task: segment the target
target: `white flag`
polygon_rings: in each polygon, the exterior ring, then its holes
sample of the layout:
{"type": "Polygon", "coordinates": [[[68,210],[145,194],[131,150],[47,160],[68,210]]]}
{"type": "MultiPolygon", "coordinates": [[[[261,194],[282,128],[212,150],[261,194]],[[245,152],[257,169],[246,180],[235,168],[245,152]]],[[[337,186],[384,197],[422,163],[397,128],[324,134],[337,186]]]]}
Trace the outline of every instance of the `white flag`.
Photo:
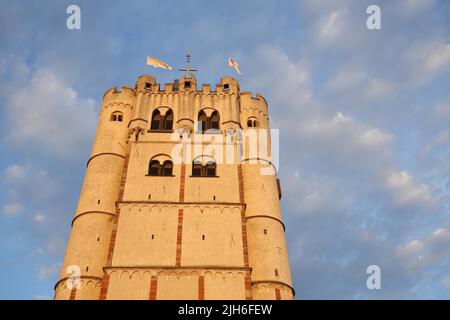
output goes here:
{"type": "Polygon", "coordinates": [[[241,73],[238,67],[238,63],[234,60],[231,58],[229,58],[229,66],[233,67],[240,76],[241,74],[241,73]]]}

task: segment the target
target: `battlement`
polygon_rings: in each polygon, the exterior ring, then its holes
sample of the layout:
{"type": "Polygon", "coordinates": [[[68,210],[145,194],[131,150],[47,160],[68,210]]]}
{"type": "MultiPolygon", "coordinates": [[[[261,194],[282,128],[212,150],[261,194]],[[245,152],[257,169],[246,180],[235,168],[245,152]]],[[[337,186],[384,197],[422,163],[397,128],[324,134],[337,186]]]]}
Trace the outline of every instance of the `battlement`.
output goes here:
{"type": "MultiPolygon", "coordinates": [[[[137,80],[134,89],[127,86],[122,86],[122,90],[118,90],[116,86],[109,89],[104,93],[103,100],[119,99],[124,96],[128,98],[140,92],[147,93],[177,93],[189,90],[191,92],[202,94],[229,94],[238,93],[241,95],[247,95],[252,93],[245,91],[241,92],[240,89],[238,80],[232,77],[221,77],[220,82],[216,84],[214,88],[208,83],[197,86],[197,81],[195,77],[190,77],[186,78],[176,79],[172,82],[166,83],[162,85],[156,81],[156,78],[150,75],[141,75],[137,80]]],[[[262,100],[267,104],[264,98],[258,92],[253,99],[262,100]]]]}
{"type": "Polygon", "coordinates": [[[103,96],[103,102],[104,104],[115,101],[121,100],[121,101],[125,100],[127,101],[131,99],[133,99],[133,97],[135,93],[135,89],[132,88],[127,86],[122,86],[120,90],[118,90],[116,86],[113,86],[113,87],[106,91],[103,96]]]}
{"type": "Polygon", "coordinates": [[[240,92],[240,98],[241,106],[243,109],[247,109],[258,110],[261,112],[265,113],[267,116],[268,110],[268,105],[267,101],[261,94],[257,93],[254,97],[251,92],[247,91],[243,91],[245,92],[240,92]]]}
{"type": "Polygon", "coordinates": [[[203,110],[208,118],[215,110],[225,130],[236,126],[242,128],[246,127],[250,117],[253,124],[263,128],[268,128],[268,107],[266,99],[259,93],[255,95],[248,91],[240,91],[238,80],[232,77],[222,77],[213,89],[209,83],[197,85],[197,80],[193,75],[185,76],[162,85],[156,81],[156,78],[150,75],[141,75],[137,80],[134,88],[124,86],[119,90],[115,87],[110,88],[104,95],[102,111],[107,110],[111,105],[128,106],[133,110],[130,120],[150,121],[154,111],[158,109],[161,115],[165,115],[166,109],[172,111],[178,127],[184,127],[193,130],[203,110]]]}
{"type": "Polygon", "coordinates": [[[241,97],[246,97],[253,100],[261,102],[264,102],[267,106],[267,102],[265,98],[260,93],[256,93],[256,95],[252,95],[252,92],[248,91],[244,91],[240,92],[240,94],[241,97]]]}

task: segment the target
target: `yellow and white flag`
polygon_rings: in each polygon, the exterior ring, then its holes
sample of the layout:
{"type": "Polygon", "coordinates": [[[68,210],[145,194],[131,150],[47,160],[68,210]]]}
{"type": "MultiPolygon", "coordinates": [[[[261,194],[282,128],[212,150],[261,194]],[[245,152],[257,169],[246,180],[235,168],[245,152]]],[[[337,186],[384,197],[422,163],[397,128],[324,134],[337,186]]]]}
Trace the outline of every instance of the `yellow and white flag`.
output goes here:
{"type": "Polygon", "coordinates": [[[156,68],[162,68],[166,70],[171,70],[172,68],[172,67],[162,61],[155,58],[149,57],[147,57],[147,65],[152,66],[156,68]]]}
{"type": "Polygon", "coordinates": [[[238,67],[238,63],[234,60],[231,58],[229,58],[229,66],[233,67],[240,76],[241,74],[241,73],[238,67]]]}

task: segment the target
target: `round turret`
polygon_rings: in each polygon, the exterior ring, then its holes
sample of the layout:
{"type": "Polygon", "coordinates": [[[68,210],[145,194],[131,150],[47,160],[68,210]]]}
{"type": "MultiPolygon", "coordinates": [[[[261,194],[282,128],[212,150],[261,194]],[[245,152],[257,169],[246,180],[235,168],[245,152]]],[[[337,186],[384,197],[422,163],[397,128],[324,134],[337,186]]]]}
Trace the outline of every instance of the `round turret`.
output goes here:
{"type": "Polygon", "coordinates": [[[88,159],[86,174],[75,215],[65,257],[60,276],[60,280],[55,287],[55,299],[63,299],[68,297],[75,299],[99,299],[103,273],[103,268],[107,263],[108,256],[114,219],[116,215],[116,202],[119,197],[122,175],[127,152],[128,124],[130,120],[133,100],[133,89],[124,88],[119,92],[114,88],[105,93],[104,100],[100,113],[96,135],[89,160],[88,159]],[[78,269],[80,273],[80,286],[76,291],[70,289],[66,280],[72,275],[71,270],[78,269]]]}

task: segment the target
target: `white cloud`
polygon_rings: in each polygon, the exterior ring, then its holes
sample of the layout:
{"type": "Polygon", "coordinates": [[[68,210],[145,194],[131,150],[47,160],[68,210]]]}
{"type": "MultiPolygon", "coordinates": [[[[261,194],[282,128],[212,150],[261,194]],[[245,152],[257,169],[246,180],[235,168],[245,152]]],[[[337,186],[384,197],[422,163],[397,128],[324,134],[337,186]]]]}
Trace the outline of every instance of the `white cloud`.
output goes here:
{"type": "Polygon", "coordinates": [[[256,76],[252,77],[252,87],[256,87],[258,91],[265,89],[271,93],[273,98],[279,107],[284,109],[279,111],[300,112],[311,102],[312,96],[311,80],[308,63],[304,60],[292,61],[283,49],[275,46],[264,46],[257,49],[257,55],[254,60],[257,71],[265,73],[261,76],[256,76]],[[259,67],[262,65],[268,67],[263,70],[259,67]]]}
{"type": "Polygon", "coordinates": [[[325,176],[319,177],[302,174],[301,175],[297,170],[293,176],[288,176],[283,178],[283,186],[289,196],[291,203],[295,203],[298,208],[299,214],[304,216],[313,215],[317,216],[320,215],[328,217],[338,212],[344,212],[349,205],[345,193],[341,190],[341,186],[336,184],[334,180],[325,176]]]}
{"type": "MultiPolygon", "coordinates": [[[[410,241],[400,246],[392,245],[400,243],[420,226],[431,223],[428,213],[433,213],[433,219],[439,219],[439,213],[436,209],[437,198],[427,179],[422,181],[414,177],[418,174],[398,161],[400,153],[405,151],[399,136],[382,122],[377,125],[370,118],[391,119],[393,110],[389,107],[389,114],[382,108],[367,113],[367,99],[382,97],[388,101],[398,89],[404,89],[401,84],[391,82],[383,71],[377,72],[355,68],[346,75],[344,68],[328,80],[327,91],[337,94],[331,101],[323,100],[314,93],[314,67],[306,63],[299,64],[282,50],[272,50],[273,54],[260,57],[259,65],[269,66],[257,72],[255,79],[261,79],[259,87],[269,101],[272,125],[275,120],[284,133],[285,152],[282,182],[286,195],[284,199],[285,215],[299,234],[290,236],[291,247],[296,248],[290,254],[301,262],[294,264],[294,270],[304,270],[294,275],[307,289],[310,298],[320,282],[307,280],[311,274],[317,275],[327,265],[333,265],[334,270],[338,270],[340,265],[347,265],[346,271],[341,271],[346,283],[334,292],[332,288],[327,288],[328,297],[352,296],[340,290],[351,282],[354,270],[375,260],[381,265],[392,288],[379,296],[399,298],[415,296],[412,292],[418,281],[422,281],[446,256],[445,250],[439,249],[426,238],[410,241]],[[356,112],[334,105],[340,94],[345,98],[350,96],[356,112]],[[296,80],[296,75],[305,72],[308,76],[299,84],[296,80]],[[370,80],[367,74],[377,74],[376,80],[370,80]]],[[[371,298],[375,297],[362,292],[362,296],[371,298]]],[[[319,289],[316,297],[324,297],[319,289]]],[[[355,281],[355,287],[361,285],[355,281]]]]}
{"type": "Polygon", "coordinates": [[[363,68],[355,66],[350,66],[340,70],[329,79],[328,80],[325,86],[325,90],[328,92],[337,93],[346,93],[350,91],[353,93],[357,90],[360,85],[365,81],[367,76],[366,72],[363,68]]]}
{"type": "Polygon", "coordinates": [[[450,257],[450,230],[446,228],[438,228],[431,233],[425,236],[421,239],[417,239],[398,247],[398,252],[401,256],[409,261],[409,265],[413,267],[422,268],[427,267],[434,263],[445,261],[450,257]]]}
{"type": "Polygon", "coordinates": [[[411,13],[423,13],[423,11],[432,7],[436,2],[436,0],[410,0],[406,1],[402,1],[398,4],[401,6],[401,10],[407,10],[411,13]]]}
{"type": "Polygon", "coordinates": [[[23,210],[23,206],[21,204],[17,203],[11,203],[13,204],[9,204],[2,207],[2,213],[5,215],[13,215],[17,214],[23,210]]]}
{"type": "Polygon", "coordinates": [[[409,174],[404,171],[399,172],[393,171],[387,174],[386,179],[386,184],[387,188],[391,190],[393,194],[392,195],[395,204],[402,206],[407,205],[432,205],[436,201],[429,189],[424,183],[420,183],[409,174]]]}
{"type": "Polygon", "coordinates": [[[320,38],[321,38],[326,41],[330,41],[331,40],[337,36],[341,30],[342,26],[342,20],[344,15],[344,11],[334,11],[323,17],[322,18],[320,22],[319,34],[320,38]]]}
{"type": "Polygon", "coordinates": [[[21,82],[21,86],[12,91],[7,100],[7,107],[10,126],[10,141],[23,145],[43,147],[50,153],[62,155],[71,155],[77,152],[85,143],[91,139],[95,128],[97,115],[95,111],[95,104],[93,100],[80,98],[77,93],[52,71],[45,69],[39,69],[32,74],[30,79],[24,78],[21,82]]]}
{"type": "Polygon", "coordinates": [[[37,223],[41,223],[45,221],[46,219],[45,215],[41,213],[36,213],[34,217],[34,219],[37,223]]]}
{"type": "Polygon", "coordinates": [[[422,251],[424,246],[423,242],[419,240],[412,240],[412,241],[408,243],[405,245],[399,247],[398,250],[401,255],[416,255],[422,251]]]}
{"type": "MultiPolygon", "coordinates": [[[[328,162],[337,162],[341,165],[352,166],[356,165],[371,166],[375,157],[380,162],[386,161],[392,151],[391,143],[393,138],[391,134],[380,129],[369,126],[353,118],[341,111],[331,113],[332,109],[328,110],[328,106],[316,101],[310,72],[312,68],[306,57],[297,61],[293,60],[279,47],[265,47],[258,49],[259,54],[254,59],[259,66],[264,65],[268,68],[258,68],[253,81],[253,86],[263,91],[269,100],[271,114],[272,128],[291,128],[289,137],[298,150],[309,155],[322,155],[322,152],[332,155],[328,162]]],[[[344,68],[339,75],[329,81],[330,90],[344,90],[364,77],[365,70],[355,67],[347,74],[344,68]],[[338,83],[347,78],[348,83],[339,88],[338,83]],[[352,79],[354,74],[358,75],[352,79]]]]}
{"type": "Polygon", "coordinates": [[[45,246],[45,249],[39,248],[45,251],[47,253],[56,253],[59,255],[63,255],[66,249],[67,241],[66,235],[62,236],[59,234],[55,234],[50,237],[47,242],[45,246]]]}
{"type": "Polygon", "coordinates": [[[62,264],[60,263],[53,263],[55,264],[48,265],[44,264],[39,267],[38,275],[38,279],[42,281],[54,276],[55,275],[60,271],[62,264]]]}
{"type": "Polygon", "coordinates": [[[407,67],[410,68],[413,79],[416,82],[421,82],[425,81],[439,73],[446,71],[450,68],[450,45],[441,41],[433,41],[422,41],[414,43],[408,50],[405,60],[407,63],[407,67]]]}
{"type": "Polygon", "coordinates": [[[441,241],[450,240],[450,230],[446,228],[438,228],[440,229],[436,229],[432,234],[432,240],[435,241],[441,241]]]}
{"type": "Polygon", "coordinates": [[[388,95],[394,91],[395,90],[395,86],[394,84],[382,79],[373,79],[368,82],[368,83],[364,89],[362,90],[362,94],[364,98],[371,99],[375,99],[384,97],[388,95]]]}
{"type": "MultiPolygon", "coordinates": [[[[325,148],[334,153],[333,161],[342,158],[348,159],[353,158],[353,161],[361,162],[364,158],[371,160],[371,154],[377,154],[379,160],[385,160],[390,152],[390,146],[392,139],[391,134],[384,132],[379,129],[370,127],[357,121],[341,112],[337,112],[333,117],[329,118],[325,116],[317,116],[312,118],[304,117],[300,127],[299,137],[302,139],[311,139],[321,144],[321,148],[325,148]]],[[[355,163],[349,163],[352,167],[355,163]]]]}
{"type": "Polygon", "coordinates": [[[27,200],[32,199],[44,199],[55,193],[57,190],[57,183],[53,177],[45,170],[30,164],[23,165],[17,164],[12,164],[5,168],[3,173],[6,189],[10,198],[27,200]],[[45,185],[45,189],[41,187],[45,185]],[[35,191],[39,189],[39,193],[35,191]]]}
{"type": "Polygon", "coordinates": [[[5,170],[5,181],[9,183],[13,182],[20,181],[26,178],[26,170],[24,166],[17,165],[13,164],[14,165],[9,165],[5,170]]]}
{"type": "Polygon", "coordinates": [[[441,131],[440,131],[436,134],[428,141],[426,143],[422,149],[421,152],[421,156],[426,156],[433,150],[440,150],[442,145],[444,145],[448,141],[450,136],[450,132],[447,130],[443,130],[441,131]]]}
{"type": "Polygon", "coordinates": [[[434,112],[438,117],[449,118],[450,118],[450,104],[439,104],[434,107],[434,112]]]}
{"type": "Polygon", "coordinates": [[[446,68],[450,65],[450,44],[437,44],[431,48],[430,53],[423,66],[424,69],[430,72],[434,72],[446,68]]]}

